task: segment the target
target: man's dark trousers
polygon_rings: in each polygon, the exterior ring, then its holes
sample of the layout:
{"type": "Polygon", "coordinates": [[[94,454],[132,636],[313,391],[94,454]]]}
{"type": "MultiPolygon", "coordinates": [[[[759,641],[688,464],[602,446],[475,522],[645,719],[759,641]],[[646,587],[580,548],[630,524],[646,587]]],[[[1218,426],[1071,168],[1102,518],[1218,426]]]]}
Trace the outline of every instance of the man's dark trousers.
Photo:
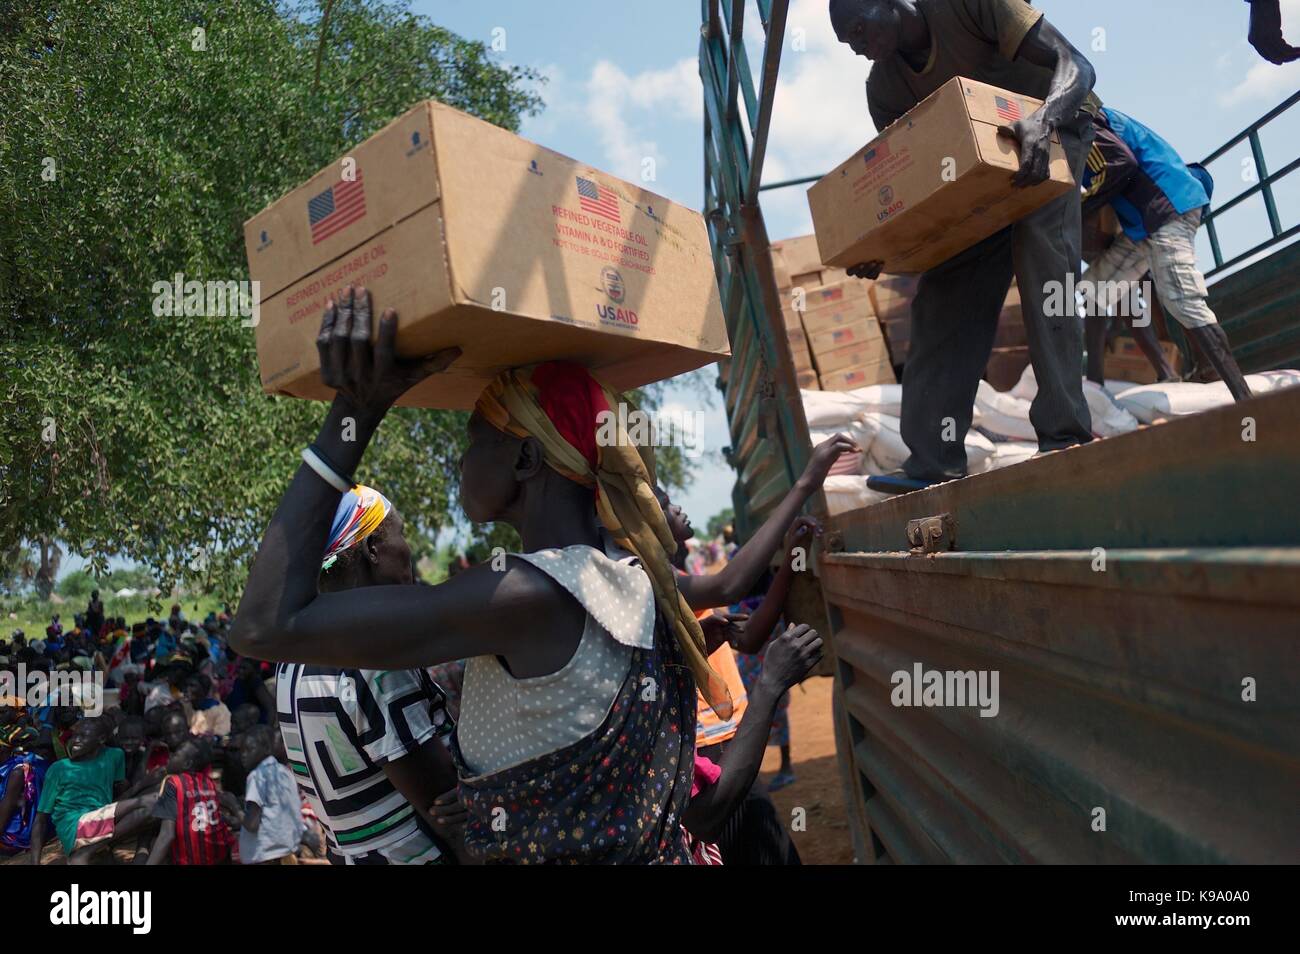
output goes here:
{"type": "MultiPolygon", "coordinates": [[[[1079,277],[1081,249],[1081,204],[1077,187],[1009,227],[922,275],[912,307],[911,339],[903,377],[901,434],[911,453],[903,468],[910,478],[937,481],[963,477],[968,472],[964,441],[971,424],[975,393],[991,354],[1000,313],[1013,276],[1018,282],[1030,356],[1039,388],[1029,414],[1042,450],[1059,449],[1092,440],[1090,414],[1082,389],[1083,327],[1071,295],[1079,277]],[[1045,306],[1055,288],[1061,314],[1048,318],[1045,306]]],[[[1093,137],[1091,118],[1083,112],[1072,122],[1057,129],[1076,182],[1080,181],[1093,137]]]]}

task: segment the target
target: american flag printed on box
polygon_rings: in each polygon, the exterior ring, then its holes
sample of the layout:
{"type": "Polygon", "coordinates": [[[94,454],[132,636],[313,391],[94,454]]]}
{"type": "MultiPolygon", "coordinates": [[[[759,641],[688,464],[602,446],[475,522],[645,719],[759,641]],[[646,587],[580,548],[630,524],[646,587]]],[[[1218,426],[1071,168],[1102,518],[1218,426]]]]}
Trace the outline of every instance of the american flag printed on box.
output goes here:
{"type": "Polygon", "coordinates": [[[364,217],[366,212],[365,199],[361,170],[357,168],[355,180],[346,180],[338,182],[309,200],[307,206],[313,246],[364,217]]]}
{"type": "Polygon", "coordinates": [[[1005,122],[1013,122],[1022,118],[1022,109],[1019,100],[1012,100],[999,96],[995,96],[995,105],[999,118],[1005,122]]]}
{"type": "Polygon", "coordinates": [[[580,205],[583,210],[617,222],[621,222],[618,200],[616,194],[612,191],[591,180],[578,176],[576,179],[580,205]]]}
{"type": "Polygon", "coordinates": [[[872,147],[863,154],[863,160],[866,167],[870,167],[882,160],[889,157],[890,153],[889,141],[885,141],[877,146],[872,147]]]}

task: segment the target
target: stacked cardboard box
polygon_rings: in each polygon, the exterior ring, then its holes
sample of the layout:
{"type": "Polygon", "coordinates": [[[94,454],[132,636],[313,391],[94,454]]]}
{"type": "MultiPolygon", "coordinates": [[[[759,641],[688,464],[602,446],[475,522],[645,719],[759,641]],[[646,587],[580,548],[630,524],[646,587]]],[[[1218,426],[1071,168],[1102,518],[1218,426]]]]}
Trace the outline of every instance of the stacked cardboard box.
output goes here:
{"type": "Polygon", "coordinates": [[[870,295],[874,311],[882,328],[892,364],[900,370],[906,360],[910,341],[911,313],[911,304],[916,292],[917,278],[913,276],[895,275],[882,275],[872,286],[870,295]]]}
{"type": "Polygon", "coordinates": [[[781,292],[787,333],[802,388],[844,389],[877,383],[892,383],[896,380],[870,298],[871,282],[850,278],[842,269],[826,267],[820,264],[815,236],[804,236],[773,244],[773,263],[781,292]],[[792,333],[796,321],[802,330],[802,337],[792,333]]]}
{"type": "Polygon", "coordinates": [[[878,383],[894,383],[895,377],[879,324],[871,312],[869,298],[863,296],[823,305],[805,311],[803,315],[805,330],[822,389],[838,390],[878,383]]]}
{"type": "Polygon", "coordinates": [[[446,372],[430,376],[400,398],[402,405],[468,409],[500,369],[554,359],[580,362],[617,390],[632,388],[710,364],[729,353],[706,227],[700,214],[441,103],[421,103],[244,224],[250,275],[263,295],[256,337],[262,384],[267,392],[328,401],[334,392],[321,381],[316,337],[326,301],[351,283],[369,288],[376,309],[394,308],[399,316],[396,345],[400,357],[416,357],[457,346],[462,354],[446,372]]]}
{"type": "MultiPolygon", "coordinates": [[[[1136,384],[1151,384],[1156,382],[1156,372],[1134,338],[1124,336],[1114,339],[1112,343],[1113,351],[1107,351],[1104,360],[1104,376],[1108,379],[1132,382],[1136,384]]],[[[1176,345],[1168,341],[1160,341],[1159,345],[1175,375],[1181,373],[1181,353],[1176,345]]]]}
{"type": "Polygon", "coordinates": [[[773,243],[771,250],[776,280],[783,305],[783,316],[789,348],[799,387],[806,390],[817,390],[819,386],[811,355],[796,304],[803,292],[795,293],[794,276],[798,275],[800,282],[816,286],[821,284],[820,264],[816,256],[816,243],[811,235],[773,243]]]}
{"type": "Polygon", "coordinates": [[[824,266],[821,262],[815,235],[807,235],[784,240],[771,244],[771,250],[778,288],[784,291],[798,287],[809,289],[841,281],[849,277],[843,269],[824,266]]]}

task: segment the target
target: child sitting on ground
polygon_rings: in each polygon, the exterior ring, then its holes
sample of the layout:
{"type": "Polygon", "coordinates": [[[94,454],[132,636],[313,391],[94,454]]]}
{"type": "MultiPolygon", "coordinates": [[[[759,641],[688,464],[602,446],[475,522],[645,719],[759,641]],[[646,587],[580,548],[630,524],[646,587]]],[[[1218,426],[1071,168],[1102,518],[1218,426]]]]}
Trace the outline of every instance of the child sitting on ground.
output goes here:
{"type": "Polygon", "coordinates": [[[220,791],[211,774],[213,752],[211,744],[205,738],[193,737],[184,741],[170,757],[166,773],[151,815],[162,822],[159,834],[153,843],[147,864],[157,865],[169,861],[177,865],[213,865],[229,863],[235,836],[220,813],[220,791]]]}
{"type": "Polygon", "coordinates": [[[152,772],[165,769],[170,757],[190,735],[188,720],[179,706],[173,706],[162,710],[156,737],[152,738],[147,747],[146,772],[152,772]]]}
{"type": "Polygon", "coordinates": [[[242,807],[234,797],[221,799],[228,823],[239,830],[239,855],[242,864],[297,864],[296,853],[305,831],[298,788],[291,771],[279,762],[274,755],[275,743],[273,730],[265,725],[256,725],[242,736],[239,748],[242,763],[248,773],[242,807]]]}
{"type": "Polygon", "coordinates": [[[210,735],[220,737],[228,736],[232,728],[232,719],[230,710],[212,694],[212,680],[205,674],[195,674],[188,679],[185,686],[189,711],[189,730],[195,735],[210,735]]]}
{"type": "Polygon", "coordinates": [[[46,773],[31,836],[31,864],[39,864],[48,825],[52,823],[71,864],[87,864],[96,852],[136,835],[149,821],[150,797],[120,798],[128,786],[122,750],[108,746],[108,723],[101,718],[86,718],[77,723],[67,743],[68,757],[55,762],[46,773]]]}

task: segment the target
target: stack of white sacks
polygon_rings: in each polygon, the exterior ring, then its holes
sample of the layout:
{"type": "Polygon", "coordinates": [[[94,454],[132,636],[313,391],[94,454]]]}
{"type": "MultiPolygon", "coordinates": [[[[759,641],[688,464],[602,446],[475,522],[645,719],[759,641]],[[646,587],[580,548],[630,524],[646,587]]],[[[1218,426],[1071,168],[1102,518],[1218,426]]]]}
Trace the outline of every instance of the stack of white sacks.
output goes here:
{"type": "MultiPolygon", "coordinates": [[[[824,486],[831,515],[857,509],[889,497],[866,487],[864,475],[880,474],[899,469],[909,453],[900,435],[901,384],[879,384],[848,391],[800,391],[814,446],[839,431],[851,435],[862,449],[862,455],[845,455],[834,467],[824,486]]],[[[1207,384],[1184,382],[1143,385],[1107,380],[1104,388],[1084,379],[1083,388],[1091,412],[1093,433],[1097,438],[1116,436],[1165,419],[1196,413],[1233,402],[1226,386],[1219,382],[1207,384]]],[[[980,382],[973,411],[973,425],[965,441],[969,473],[978,474],[1025,461],[1037,453],[1037,442],[1028,412],[1038,387],[1031,367],[1026,369],[1018,383],[1008,392],[997,392],[985,380],[980,382]]],[[[1300,384],[1300,370],[1285,370],[1249,375],[1246,380],[1256,395],[1300,384]]]]}

